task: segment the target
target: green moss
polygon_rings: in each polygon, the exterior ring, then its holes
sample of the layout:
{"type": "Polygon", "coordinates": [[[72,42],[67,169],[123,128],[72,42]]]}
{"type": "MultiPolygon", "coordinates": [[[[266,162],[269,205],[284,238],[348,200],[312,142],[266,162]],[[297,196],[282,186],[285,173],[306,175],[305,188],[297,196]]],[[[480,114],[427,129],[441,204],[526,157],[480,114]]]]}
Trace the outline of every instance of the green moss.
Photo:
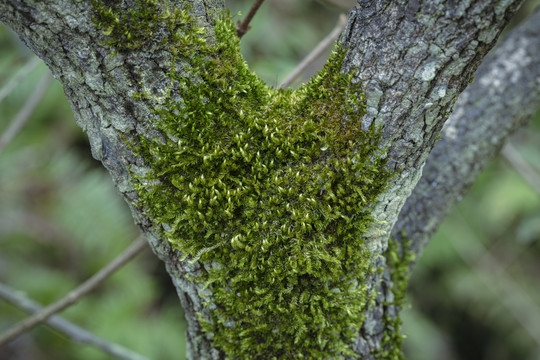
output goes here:
{"type": "Polygon", "coordinates": [[[173,55],[173,64],[182,64],[182,69],[171,65],[169,91],[158,99],[145,92],[137,96],[156,100],[154,128],[163,136],[152,140],[141,136],[133,146],[153,171],[135,184],[142,207],[165,238],[191,261],[198,260],[205,264],[203,275],[193,280],[205,284],[209,293],[206,305],[212,309],[210,321],[200,318],[204,331],[211,334],[213,343],[232,359],[267,359],[336,358],[352,354],[349,344],[359,332],[371,295],[363,281],[370,272],[372,255],[366,248],[364,234],[375,225],[369,211],[390,178],[379,146],[380,132],[373,126],[362,130],[361,116],[366,112],[362,85],[351,82],[353,75],[341,73],[344,51],[336,50],[322,72],[297,91],[272,89],[249,70],[241,55],[235,28],[227,15],[216,22],[212,41],[205,39],[203,30],[195,26],[186,10],[173,12],[162,8],[154,0],[139,0],[137,8],[122,15],[96,2],[96,22],[108,37],[104,43],[114,51],[137,49],[156,34],[173,55]]]}
{"type": "Polygon", "coordinates": [[[161,12],[157,0],[137,0],[137,7],[124,12],[114,10],[110,6],[119,5],[114,3],[109,2],[109,7],[102,2],[93,0],[94,9],[98,16],[96,22],[97,28],[103,30],[103,34],[108,36],[107,40],[102,43],[118,50],[131,50],[140,48],[145,42],[151,40],[154,34],[160,25],[170,14],[161,12]]]}
{"type": "MultiPolygon", "coordinates": [[[[404,234],[402,238],[402,250],[397,242],[390,239],[387,250],[384,255],[386,260],[386,268],[390,273],[390,278],[393,285],[391,289],[394,296],[394,301],[384,304],[386,307],[391,306],[400,311],[405,302],[405,298],[410,271],[410,265],[415,257],[414,253],[408,249],[410,243],[404,234]]],[[[391,316],[385,311],[384,320],[384,331],[380,350],[375,355],[377,359],[386,360],[405,360],[402,350],[402,343],[404,336],[400,333],[400,329],[402,322],[398,311],[395,316],[391,316]]]]}

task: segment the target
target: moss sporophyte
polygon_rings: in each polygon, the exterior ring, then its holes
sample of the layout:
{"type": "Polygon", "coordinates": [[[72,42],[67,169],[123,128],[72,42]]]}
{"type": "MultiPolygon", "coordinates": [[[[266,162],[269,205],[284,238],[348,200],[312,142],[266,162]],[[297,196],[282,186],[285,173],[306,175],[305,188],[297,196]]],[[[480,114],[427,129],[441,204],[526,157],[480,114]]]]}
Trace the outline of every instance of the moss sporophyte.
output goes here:
{"type": "Polygon", "coordinates": [[[192,280],[206,285],[208,306],[212,308],[210,321],[201,319],[204,331],[212,335],[212,343],[232,359],[263,359],[337,358],[353,354],[349,345],[362,325],[372,295],[363,281],[372,270],[372,256],[365,245],[364,235],[375,225],[369,210],[385,187],[390,176],[379,146],[380,132],[373,126],[363,131],[360,117],[366,112],[362,85],[351,82],[353,75],[340,72],[345,51],[337,49],[321,72],[298,90],[273,90],[249,70],[241,55],[235,28],[229,16],[221,16],[209,37],[207,31],[197,26],[187,10],[167,10],[156,0],[138,0],[136,8],[123,13],[95,1],[96,23],[107,39],[103,42],[114,53],[143,48],[150,42],[160,41],[171,53],[170,87],[160,98],[144,92],[136,96],[155,102],[153,126],[163,136],[153,139],[142,136],[132,146],[153,170],[145,176],[134,176],[141,207],[152,220],[160,233],[189,260],[206,264],[200,277],[192,280]]]}

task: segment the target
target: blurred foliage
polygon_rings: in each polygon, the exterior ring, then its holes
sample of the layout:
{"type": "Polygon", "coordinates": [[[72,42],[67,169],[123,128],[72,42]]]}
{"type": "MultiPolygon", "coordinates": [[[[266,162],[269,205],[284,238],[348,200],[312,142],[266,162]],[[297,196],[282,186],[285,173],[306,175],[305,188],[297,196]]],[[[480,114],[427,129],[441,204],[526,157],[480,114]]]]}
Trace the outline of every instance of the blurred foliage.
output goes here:
{"type": "MultiPolygon", "coordinates": [[[[498,159],[482,176],[440,229],[422,257],[411,279],[410,307],[404,310],[405,349],[409,359],[420,360],[540,359],[540,346],[530,332],[537,324],[523,324],[523,311],[530,321],[540,316],[540,261],[540,198],[506,161],[498,159]]],[[[60,85],[54,82],[27,125],[0,156],[0,281],[25,292],[34,299],[45,304],[56,300],[93,274],[126,248],[138,234],[128,209],[113,187],[109,176],[97,161],[91,158],[87,138],[76,125],[60,85]]],[[[160,263],[149,249],[119,271],[96,290],[60,315],[102,337],[121,344],[152,359],[177,359],[185,353],[185,321],[174,289],[160,263]]],[[[314,46],[335,26],[340,11],[319,1],[274,0],[265,2],[253,20],[251,29],[242,40],[243,52],[251,68],[271,85],[277,85],[314,46]]],[[[110,358],[89,346],[76,344],[41,325],[0,350],[0,359],[106,359],[110,358]]],[[[0,90],[32,56],[9,31],[0,26],[0,90]]],[[[0,104],[0,134],[4,131],[47,69],[41,64],[0,104]]],[[[514,143],[524,158],[540,172],[540,116],[528,128],[516,136],[514,143]]],[[[0,300],[0,329],[6,329],[24,316],[20,311],[0,300]]],[[[252,1],[229,0],[232,13],[247,13],[252,1]]],[[[526,2],[515,23],[524,18],[540,1],[526,2]]],[[[322,58],[299,83],[322,67],[322,58]]]]}

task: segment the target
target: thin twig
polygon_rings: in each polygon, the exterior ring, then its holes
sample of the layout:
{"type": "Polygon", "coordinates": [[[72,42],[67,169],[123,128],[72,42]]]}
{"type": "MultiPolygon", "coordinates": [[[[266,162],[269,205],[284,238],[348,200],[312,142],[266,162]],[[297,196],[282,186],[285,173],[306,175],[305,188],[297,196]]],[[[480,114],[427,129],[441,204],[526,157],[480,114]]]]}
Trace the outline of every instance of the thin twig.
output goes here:
{"type": "Polygon", "coordinates": [[[536,192],[540,194],[540,174],[526,161],[515,147],[509,142],[502,150],[502,154],[504,157],[510,164],[529,184],[536,192]]]}
{"type": "Polygon", "coordinates": [[[122,266],[143,250],[147,245],[146,240],[141,235],[130,247],[97,273],[78,287],[59,300],[50,305],[45,307],[39,312],[32,315],[26,319],[20,322],[10,329],[0,335],[0,346],[8,342],[44,321],[54,314],[59,312],[76,302],[90,291],[100,284],[122,266]]]}
{"type": "MultiPolygon", "coordinates": [[[[78,326],[64,319],[58,315],[55,315],[46,320],[47,324],[67,336],[75,342],[82,344],[87,344],[95,347],[110,355],[123,360],[147,360],[147,358],[128,349],[120,345],[105,340],[78,326]]],[[[18,308],[30,313],[35,313],[40,311],[44,308],[38,303],[25,296],[22,292],[0,283],[0,297],[18,308]]]]}
{"type": "Polygon", "coordinates": [[[262,4],[264,0],[255,0],[255,2],[250,9],[248,13],[244,19],[243,22],[238,21],[237,28],[237,34],[240,39],[250,28],[249,24],[252,19],[262,4]]]}
{"type": "Polygon", "coordinates": [[[332,31],[315,47],[283,81],[278,88],[284,88],[288,86],[300,75],[304,72],[307,67],[323,54],[326,49],[337,39],[345,27],[347,20],[347,15],[341,14],[339,18],[338,22],[332,31]]]}
{"type": "Polygon", "coordinates": [[[33,56],[19,71],[0,91],[0,103],[10,94],[12,90],[16,88],[19,84],[41,61],[37,56],[33,56]]]}
{"type": "Polygon", "coordinates": [[[0,137],[0,155],[3,150],[14,138],[24,126],[47,91],[52,78],[48,71],[42,78],[34,91],[12,121],[8,127],[0,137]]]}

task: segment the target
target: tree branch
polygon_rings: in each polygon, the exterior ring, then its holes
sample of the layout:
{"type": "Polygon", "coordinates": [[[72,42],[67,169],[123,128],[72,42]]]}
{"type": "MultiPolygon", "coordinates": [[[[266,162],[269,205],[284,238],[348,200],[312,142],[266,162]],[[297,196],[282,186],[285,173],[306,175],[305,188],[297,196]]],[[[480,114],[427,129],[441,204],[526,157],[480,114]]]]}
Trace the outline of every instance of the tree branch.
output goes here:
{"type": "Polygon", "coordinates": [[[255,2],[250,9],[248,13],[242,22],[238,21],[237,32],[238,37],[241,38],[250,28],[249,24],[263,2],[265,0],[255,0],[255,2]]]}
{"type": "MultiPolygon", "coordinates": [[[[462,7],[456,7],[449,2],[434,3],[430,1],[366,1],[360,0],[358,8],[351,10],[348,23],[341,37],[341,45],[347,49],[345,72],[354,71],[356,81],[361,81],[366,89],[367,114],[362,118],[363,126],[369,126],[373,123],[382,129],[383,140],[381,146],[388,150],[388,166],[395,173],[388,189],[379,199],[372,212],[373,217],[381,222],[371,233],[368,244],[374,254],[382,254],[386,248],[389,237],[403,205],[415,187],[422,173],[422,168],[458,95],[466,88],[474,72],[522,1],[474,1],[462,7]]],[[[386,316],[393,317],[400,310],[384,304],[392,303],[393,295],[389,273],[373,274],[366,282],[376,289],[378,294],[374,306],[366,312],[366,319],[356,345],[356,352],[365,359],[373,359],[373,350],[379,348],[384,329],[382,319],[386,316]]],[[[387,269],[383,258],[376,258],[373,267],[387,269]]]]}
{"type": "MultiPolygon", "coordinates": [[[[348,49],[343,71],[355,71],[355,81],[362,81],[366,89],[367,114],[363,119],[364,127],[374,123],[381,126],[383,137],[382,147],[388,149],[389,167],[396,173],[388,189],[373,210],[373,217],[381,222],[378,231],[371,232],[368,244],[373,255],[382,254],[386,246],[388,236],[404,203],[420,177],[422,167],[458,94],[465,88],[478,65],[522,0],[479,0],[458,6],[454,2],[361,0],[358,8],[353,10],[342,36],[342,45],[348,49]]],[[[142,210],[134,207],[138,200],[131,181],[131,172],[142,176],[150,169],[125,143],[135,143],[139,135],[151,138],[157,136],[150,124],[153,117],[151,100],[134,101],[133,95],[142,91],[140,83],[159,94],[168,89],[167,74],[171,66],[171,55],[155,41],[142,51],[132,51],[110,56],[111,50],[99,44],[103,35],[94,28],[92,10],[87,2],[67,2],[58,0],[21,2],[12,0],[0,2],[0,18],[16,31],[33,51],[43,58],[57,78],[62,82],[78,123],[88,133],[94,157],[102,161],[111,174],[117,187],[131,207],[135,220],[144,231],[155,253],[165,262],[184,306],[189,326],[187,337],[192,357],[220,359],[225,355],[213,347],[211,335],[202,333],[198,315],[208,319],[209,308],[203,306],[205,292],[201,285],[187,280],[187,276],[194,278],[204,269],[204,264],[181,261],[182,255],[172,249],[168,242],[160,236],[142,210]]],[[[381,348],[383,314],[392,314],[394,308],[384,305],[392,300],[390,277],[374,274],[366,282],[369,291],[381,286],[375,304],[369,311],[354,350],[362,359],[373,359],[372,351],[381,348]]],[[[223,1],[191,0],[190,4],[200,25],[208,29],[208,41],[212,41],[213,15],[223,8],[223,1]]],[[[384,268],[384,261],[378,256],[372,266],[384,268]]],[[[482,132],[477,139],[489,140],[482,132]]],[[[460,160],[465,163],[470,160],[466,157],[460,160]]],[[[126,0],[125,6],[135,2],[126,0]]]]}
{"type": "Polygon", "coordinates": [[[93,276],[62,298],[39,311],[0,335],[0,346],[10,341],[44,321],[53,315],[63,310],[76,302],[85,295],[100,284],[121,267],[132,259],[146,247],[146,240],[141,236],[127,249],[106,266],[93,276]]]}
{"type": "MultiPolygon", "coordinates": [[[[77,343],[86,344],[93,346],[110,355],[123,360],[146,360],[148,359],[118,344],[112,343],[100,338],[88,331],[68,321],[57,315],[55,315],[45,320],[48,325],[62,333],[77,343]]],[[[0,297],[18,308],[30,313],[39,313],[43,308],[41,305],[25,296],[22,292],[18,291],[0,283],[0,297]]]]}
{"type": "Polygon", "coordinates": [[[365,127],[374,122],[382,127],[383,139],[381,146],[388,150],[388,165],[395,175],[386,191],[373,211],[373,216],[384,223],[373,233],[371,243],[374,252],[381,253],[386,247],[387,239],[402,207],[421,176],[422,168],[457,97],[466,87],[483,58],[496,42],[498,36],[523,1],[486,0],[470,2],[463,6],[456,6],[451,2],[413,1],[360,1],[358,9],[352,9],[348,24],[342,35],[342,46],[348,49],[346,71],[356,71],[355,78],[366,86],[367,113],[362,119],[365,127]]]}
{"type": "MultiPolygon", "coordinates": [[[[142,50],[118,53],[112,57],[112,50],[100,44],[104,37],[92,20],[95,16],[90,2],[79,2],[28,0],[24,2],[11,0],[0,2],[0,20],[13,29],[30,49],[45,61],[56,78],[62,83],[66,97],[74,112],[76,122],[88,135],[93,157],[101,161],[110,174],[115,185],[130,207],[135,222],[145,234],[153,251],[164,263],[178,292],[189,325],[187,330],[188,354],[192,352],[197,357],[214,358],[220,354],[211,344],[211,339],[201,331],[198,314],[208,315],[209,309],[204,307],[203,286],[186,279],[200,276],[202,264],[183,261],[184,255],[172,249],[169,242],[161,237],[150,218],[134,206],[138,201],[137,193],[133,187],[132,172],[142,176],[152,169],[127,144],[137,142],[140,135],[151,139],[158,135],[150,125],[154,117],[153,108],[156,104],[150,100],[134,100],[134,94],[144,91],[140,83],[159,94],[167,90],[170,84],[169,73],[172,66],[172,55],[159,41],[154,41],[142,50]]],[[[171,0],[171,6],[185,6],[190,9],[199,26],[208,29],[207,41],[212,41],[213,27],[216,15],[222,13],[224,6],[223,0],[171,0]]],[[[137,6],[136,0],[128,0],[123,3],[127,10],[129,6],[137,6]]],[[[188,68],[177,71],[187,72],[188,68]]]]}
{"type": "Polygon", "coordinates": [[[0,135],[0,155],[4,149],[15,137],[23,128],[41,100],[45,95],[49,87],[49,85],[52,79],[50,73],[45,73],[34,91],[30,96],[4,132],[0,135]]]}
{"type": "Polygon", "coordinates": [[[419,255],[439,225],[450,210],[464,195],[481,172],[490,162],[515,130],[527,123],[534,114],[540,102],[540,91],[537,80],[540,76],[540,8],[522,24],[511,31],[501,43],[487,58],[478,70],[475,80],[460,97],[441,135],[441,139],[437,142],[425,165],[422,177],[400,213],[400,217],[392,233],[393,238],[399,239],[403,230],[408,238],[413,241],[412,249],[419,255]]]}

